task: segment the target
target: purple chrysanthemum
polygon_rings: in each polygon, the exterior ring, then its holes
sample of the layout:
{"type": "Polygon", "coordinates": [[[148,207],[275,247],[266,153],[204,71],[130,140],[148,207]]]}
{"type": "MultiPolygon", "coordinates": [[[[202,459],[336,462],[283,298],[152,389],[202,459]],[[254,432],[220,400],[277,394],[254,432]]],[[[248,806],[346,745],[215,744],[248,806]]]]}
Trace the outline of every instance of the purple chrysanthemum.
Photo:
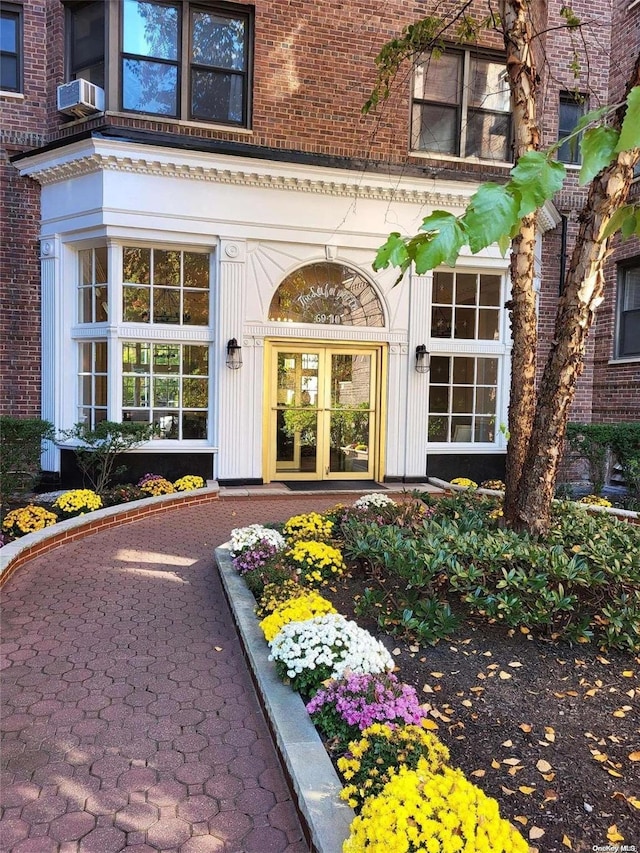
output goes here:
{"type": "Polygon", "coordinates": [[[306,707],[309,714],[335,715],[349,727],[356,727],[361,731],[375,722],[382,722],[402,724],[420,724],[423,714],[415,688],[401,682],[391,672],[382,674],[352,675],[330,684],[316,693],[306,707]]]}
{"type": "Polygon", "coordinates": [[[237,572],[242,575],[264,566],[281,550],[274,544],[266,540],[260,540],[254,547],[241,553],[233,558],[233,565],[237,572]]]}

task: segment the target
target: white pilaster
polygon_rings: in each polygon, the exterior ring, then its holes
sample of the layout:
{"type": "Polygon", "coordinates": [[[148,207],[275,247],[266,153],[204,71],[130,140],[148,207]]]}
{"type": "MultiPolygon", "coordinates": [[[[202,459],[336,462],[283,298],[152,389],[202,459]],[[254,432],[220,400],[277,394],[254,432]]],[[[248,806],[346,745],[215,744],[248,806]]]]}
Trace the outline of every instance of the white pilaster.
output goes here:
{"type": "Polygon", "coordinates": [[[411,274],[409,286],[409,339],[406,382],[407,395],[406,402],[406,431],[403,444],[405,454],[404,465],[404,476],[409,478],[424,477],[426,472],[428,401],[430,374],[420,374],[415,371],[415,352],[418,345],[427,344],[430,325],[429,315],[432,280],[432,273],[420,276],[411,274]]]}
{"type": "MultiPolygon", "coordinates": [[[[60,342],[62,318],[60,242],[57,237],[50,237],[41,242],[40,262],[41,266],[41,417],[53,423],[57,430],[60,426],[60,419],[62,363],[60,342]]],[[[54,441],[46,441],[41,461],[43,471],[60,471],[60,452],[54,441]]]]}
{"type": "Polygon", "coordinates": [[[250,443],[252,439],[251,419],[259,416],[262,407],[256,412],[251,411],[255,382],[253,361],[243,343],[243,327],[245,312],[246,246],[245,241],[222,239],[220,243],[217,295],[217,333],[215,343],[215,366],[218,382],[218,468],[217,475],[219,479],[236,479],[253,477],[251,461],[253,450],[250,443]],[[228,341],[234,337],[242,346],[243,366],[233,371],[226,366],[226,350],[228,341]]]}

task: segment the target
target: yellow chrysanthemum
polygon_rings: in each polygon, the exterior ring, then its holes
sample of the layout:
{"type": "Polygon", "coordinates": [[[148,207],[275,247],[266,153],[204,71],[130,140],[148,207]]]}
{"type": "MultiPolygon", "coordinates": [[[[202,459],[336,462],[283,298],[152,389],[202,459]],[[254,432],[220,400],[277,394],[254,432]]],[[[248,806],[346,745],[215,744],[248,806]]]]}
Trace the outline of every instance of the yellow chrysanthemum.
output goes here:
{"type": "Polygon", "coordinates": [[[299,576],[302,583],[312,586],[318,586],[342,574],[345,569],[345,564],[340,550],[324,542],[314,541],[296,541],[293,545],[285,554],[285,559],[295,570],[299,576]]]}
{"type": "Polygon", "coordinates": [[[63,514],[74,515],[82,514],[99,509],[103,506],[102,500],[96,492],[88,489],[77,489],[66,492],[59,496],[53,504],[54,508],[60,510],[63,514]]]}
{"type": "Polygon", "coordinates": [[[333,522],[316,512],[294,516],[289,519],[285,524],[283,529],[284,535],[291,539],[302,540],[324,540],[330,538],[333,530],[333,522]]]}
{"type": "Polygon", "coordinates": [[[444,766],[440,772],[432,773],[422,760],[415,771],[401,766],[379,794],[366,800],[361,813],[352,823],[349,838],[344,842],[343,853],[388,853],[395,850],[410,853],[454,853],[471,849],[488,853],[528,853],[528,844],[511,824],[500,817],[497,803],[468,781],[460,771],[444,766]]]}
{"type": "Polygon", "coordinates": [[[281,604],[268,616],[259,623],[267,642],[271,641],[280,631],[284,625],[294,621],[302,621],[326,614],[337,612],[331,603],[314,591],[310,591],[306,594],[289,599],[281,604]]]}
{"type": "Polygon", "coordinates": [[[24,507],[18,508],[9,512],[3,521],[2,526],[2,530],[12,536],[19,537],[45,528],[54,525],[58,519],[55,514],[39,506],[30,504],[24,507]]]}
{"type": "Polygon", "coordinates": [[[185,475],[174,482],[173,484],[175,491],[188,491],[203,488],[205,484],[204,480],[202,477],[195,475],[185,475]]]}

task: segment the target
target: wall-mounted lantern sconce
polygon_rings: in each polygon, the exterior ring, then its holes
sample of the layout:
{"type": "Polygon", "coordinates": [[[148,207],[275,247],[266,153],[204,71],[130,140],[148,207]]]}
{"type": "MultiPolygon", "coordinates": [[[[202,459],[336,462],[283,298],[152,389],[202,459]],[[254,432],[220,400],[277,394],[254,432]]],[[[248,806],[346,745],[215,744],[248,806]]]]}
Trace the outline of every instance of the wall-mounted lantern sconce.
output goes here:
{"type": "Polygon", "coordinates": [[[234,337],[227,342],[227,350],[226,363],[227,367],[234,370],[239,369],[242,365],[242,348],[234,337]]]}
{"type": "Polygon", "coordinates": [[[430,368],[430,354],[427,350],[425,345],[424,344],[416,346],[415,357],[415,369],[417,373],[422,374],[429,372],[430,368]]]}

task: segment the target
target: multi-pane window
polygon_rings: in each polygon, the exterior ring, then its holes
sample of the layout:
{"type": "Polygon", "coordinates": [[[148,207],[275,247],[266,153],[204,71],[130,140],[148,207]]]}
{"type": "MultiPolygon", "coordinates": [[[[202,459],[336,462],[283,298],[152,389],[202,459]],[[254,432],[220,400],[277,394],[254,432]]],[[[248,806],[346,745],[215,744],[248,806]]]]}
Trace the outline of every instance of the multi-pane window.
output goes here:
{"type": "Polygon", "coordinates": [[[69,79],[84,79],[102,88],[105,84],[105,3],[99,1],[69,6],[68,18],[69,36],[69,64],[68,73],[69,79]]]}
{"type": "Polygon", "coordinates": [[[21,6],[3,3],[0,12],[0,90],[8,92],[22,92],[22,11],[21,6]]]}
{"type": "Polygon", "coordinates": [[[494,443],[496,435],[498,370],[498,358],[488,357],[431,355],[429,402],[428,437],[429,442],[455,442],[494,443]]]}
{"type": "Polygon", "coordinates": [[[640,266],[638,265],[619,269],[618,317],[618,329],[616,355],[621,358],[628,357],[640,357],[640,266]]]}
{"type": "Polygon", "coordinates": [[[155,438],[166,439],[206,439],[208,432],[209,384],[209,347],[205,345],[154,343],[131,341],[122,343],[122,420],[153,423],[157,431],[155,438]]]}
{"type": "Polygon", "coordinates": [[[107,419],[107,377],[108,373],[107,346],[107,341],[91,341],[79,343],[79,356],[78,421],[93,429],[97,423],[107,419]]]}
{"type": "Polygon", "coordinates": [[[82,250],[78,253],[79,261],[79,293],[78,318],[80,323],[87,323],[106,322],[108,318],[108,259],[106,247],[82,250]]]}
{"type": "Polygon", "coordinates": [[[133,247],[124,247],[123,252],[123,321],[128,322],[206,326],[209,322],[209,280],[210,256],[206,253],[133,247]]]}
{"type": "Polygon", "coordinates": [[[483,57],[469,51],[446,51],[437,57],[430,53],[417,65],[414,75],[412,114],[411,146],[413,150],[427,151],[447,156],[476,157],[481,159],[504,161],[510,160],[511,127],[510,92],[504,62],[483,57]]]}
{"type": "Polygon", "coordinates": [[[204,2],[198,4],[186,2],[154,2],[150,0],[123,0],[122,14],[121,96],[122,110],[155,114],[189,120],[198,120],[245,126],[248,122],[250,19],[250,9],[246,7],[217,6],[204,2]]]}
{"type": "Polygon", "coordinates": [[[431,338],[486,340],[498,341],[500,337],[500,314],[502,282],[501,276],[493,274],[444,272],[434,273],[432,297],[431,338]]]}
{"type": "MultiPolygon", "coordinates": [[[[559,104],[559,114],[558,141],[565,140],[574,132],[579,121],[586,111],[586,97],[572,93],[560,93],[559,104]]],[[[562,143],[558,150],[558,160],[567,164],[579,164],[581,161],[579,145],[579,135],[562,143]]]]}

